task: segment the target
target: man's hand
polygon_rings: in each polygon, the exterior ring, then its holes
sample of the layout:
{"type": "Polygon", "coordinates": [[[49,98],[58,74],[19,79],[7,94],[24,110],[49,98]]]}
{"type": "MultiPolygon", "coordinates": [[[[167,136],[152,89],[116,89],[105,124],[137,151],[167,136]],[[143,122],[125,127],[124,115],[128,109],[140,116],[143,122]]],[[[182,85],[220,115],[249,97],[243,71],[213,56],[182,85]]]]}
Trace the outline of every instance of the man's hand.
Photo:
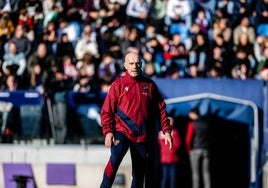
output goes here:
{"type": "Polygon", "coordinates": [[[171,134],[172,133],[166,132],[165,133],[165,144],[166,146],[168,142],[169,144],[169,150],[171,150],[173,146],[173,140],[171,134]]]}
{"type": "Polygon", "coordinates": [[[105,135],[105,147],[110,148],[112,145],[114,141],[114,137],[113,133],[109,133],[105,135]]]}

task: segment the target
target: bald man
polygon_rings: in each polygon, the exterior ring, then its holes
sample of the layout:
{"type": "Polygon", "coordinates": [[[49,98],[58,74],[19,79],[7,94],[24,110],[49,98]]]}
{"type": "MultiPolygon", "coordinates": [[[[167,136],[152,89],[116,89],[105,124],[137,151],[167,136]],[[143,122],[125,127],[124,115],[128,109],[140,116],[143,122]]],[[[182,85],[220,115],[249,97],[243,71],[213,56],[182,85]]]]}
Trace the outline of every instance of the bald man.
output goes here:
{"type": "Polygon", "coordinates": [[[160,121],[161,128],[165,136],[166,147],[172,148],[172,140],[171,133],[172,127],[169,122],[166,110],[166,105],[155,83],[150,79],[144,76],[141,69],[142,65],[142,60],[138,53],[131,52],[127,54],[126,53],[124,65],[126,71],[125,75],[119,78],[112,83],[105,99],[101,112],[101,119],[102,131],[105,137],[105,146],[111,150],[111,154],[108,163],[105,168],[102,182],[100,188],[110,188],[114,181],[117,171],[122,160],[129,149],[130,151],[132,162],[132,188],[143,188],[148,154],[148,146],[153,136],[156,124],[155,123],[156,119],[160,121]]]}

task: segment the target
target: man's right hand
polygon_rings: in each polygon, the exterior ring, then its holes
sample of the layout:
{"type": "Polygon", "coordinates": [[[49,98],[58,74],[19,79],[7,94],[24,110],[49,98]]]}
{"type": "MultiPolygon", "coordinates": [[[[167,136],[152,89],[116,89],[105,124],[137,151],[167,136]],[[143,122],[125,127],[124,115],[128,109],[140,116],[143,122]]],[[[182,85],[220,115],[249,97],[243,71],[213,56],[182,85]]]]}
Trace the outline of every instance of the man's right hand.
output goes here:
{"type": "Polygon", "coordinates": [[[105,135],[105,147],[110,148],[112,145],[114,141],[114,137],[113,133],[109,133],[105,135]]]}

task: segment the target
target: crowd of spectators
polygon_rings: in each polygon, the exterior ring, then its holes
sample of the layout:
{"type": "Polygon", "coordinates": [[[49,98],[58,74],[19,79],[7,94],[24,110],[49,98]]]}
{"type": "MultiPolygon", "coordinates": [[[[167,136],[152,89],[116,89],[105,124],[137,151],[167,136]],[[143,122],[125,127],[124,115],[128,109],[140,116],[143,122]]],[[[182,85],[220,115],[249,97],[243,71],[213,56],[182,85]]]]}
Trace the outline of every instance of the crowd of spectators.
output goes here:
{"type": "Polygon", "coordinates": [[[0,50],[1,72],[1,90],[9,90],[6,81],[9,75],[15,75],[18,89],[30,89],[49,94],[52,89],[53,82],[58,79],[59,75],[68,83],[67,89],[81,92],[96,91],[101,91],[122,73],[122,59],[127,52],[133,50],[138,51],[145,61],[143,69],[146,75],[150,77],[157,77],[174,79],[185,78],[218,78],[249,79],[259,79],[268,80],[268,0],[152,0],[25,0],[3,0],[0,4],[0,50]]]}
{"type": "MultiPolygon", "coordinates": [[[[149,77],[154,78],[179,79],[187,78],[236,79],[251,79],[268,80],[268,0],[0,0],[0,91],[13,91],[19,89],[37,91],[50,98],[54,104],[62,104],[66,99],[66,92],[70,91],[81,92],[97,92],[101,95],[107,91],[108,86],[123,73],[122,63],[124,55],[130,51],[138,51],[144,60],[143,72],[149,77]]],[[[60,111],[65,106],[58,106],[60,111]]]]}

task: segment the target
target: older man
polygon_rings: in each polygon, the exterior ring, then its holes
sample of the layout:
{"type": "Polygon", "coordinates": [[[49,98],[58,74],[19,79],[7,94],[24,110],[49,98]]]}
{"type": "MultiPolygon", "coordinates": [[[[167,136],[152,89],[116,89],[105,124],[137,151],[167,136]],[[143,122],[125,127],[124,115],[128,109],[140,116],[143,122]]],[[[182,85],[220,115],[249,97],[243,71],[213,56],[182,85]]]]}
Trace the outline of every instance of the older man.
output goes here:
{"type": "Polygon", "coordinates": [[[133,178],[131,187],[139,188],[143,188],[148,148],[148,142],[149,144],[154,133],[153,132],[156,118],[160,120],[161,128],[165,136],[165,143],[169,145],[169,149],[172,149],[172,142],[171,131],[172,127],[169,122],[167,115],[165,103],[159,92],[157,87],[153,81],[143,75],[141,69],[142,65],[142,61],[138,54],[130,51],[125,57],[124,67],[126,71],[125,75],[119,78],[112,83],[104,102],[101,113],[101,121],[103,133],[105,136],[105,146],[111,149],[111,155],[104,172],[103,180],[100,187],[103,188],[111,187],[115,178],[116,173],[122,160],[130,147],[130,151],[132,160],[132,174],[133,178]]]}

